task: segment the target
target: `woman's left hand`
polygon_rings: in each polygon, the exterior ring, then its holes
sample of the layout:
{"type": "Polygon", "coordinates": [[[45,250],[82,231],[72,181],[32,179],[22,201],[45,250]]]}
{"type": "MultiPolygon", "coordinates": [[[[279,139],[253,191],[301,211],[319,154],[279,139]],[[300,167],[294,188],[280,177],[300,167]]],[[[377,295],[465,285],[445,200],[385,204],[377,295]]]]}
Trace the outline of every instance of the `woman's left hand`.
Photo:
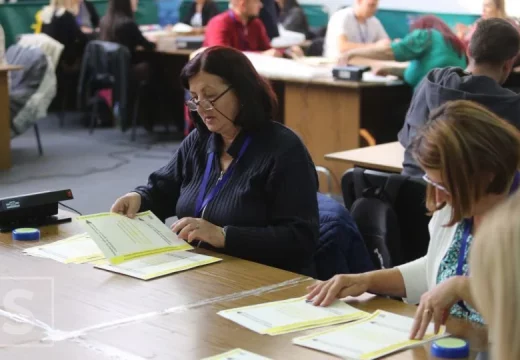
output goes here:
{"type": "Polygon", "coordinates": [[[436,335],[439,331],[441,326],[445,324],[452,306],[461,299],[459,295],[459,286],[460,276],[456,276],[446,280],[421,296],[421,301],[416,313],[413,326],[410,335],[410,339],[423,339],[428,326],[433,317],[434,325],[434,332],[436,335]]]}
{"type": "Polygon", "coordinates": [[[203,219],[186,217],[175,222],[171,227],[172,231],[178,234],[179,238],[183,239],[190,243],[195,240],[203,241],[217,248],[225,248],[225,239],[222,228],[215,225],[203,219]]]}

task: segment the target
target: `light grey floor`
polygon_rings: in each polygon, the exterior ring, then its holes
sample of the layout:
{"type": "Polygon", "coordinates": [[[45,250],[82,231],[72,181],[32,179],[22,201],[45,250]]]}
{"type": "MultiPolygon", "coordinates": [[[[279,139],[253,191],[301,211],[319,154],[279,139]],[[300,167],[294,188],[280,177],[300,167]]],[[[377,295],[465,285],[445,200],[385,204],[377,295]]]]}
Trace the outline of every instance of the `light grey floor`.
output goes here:
{"type": "Polygon", "coordinates": [[[138,131],[137,142],[130,142],[130,132],[123,133],[118,129],[96,129],[93,135],[89,135],[88,129],[84,128],[75,114],[68,114],[64,128],[59,128],[57,118],[51,115],[39,122],[44,154],[41,158],[38,153],[33,129],[13,139],[11,145],[14,166],[9,170],[0,172],[0,198],[15,195],[47,190],[71,189],[75,199],[64,203],[85,214],[107,211],[116,198],[138,185],[145,183],[149,174],[167,163],[180,143],[179,139],[166,141],[156,135],[147,133],[143,130],[138,131]]]}

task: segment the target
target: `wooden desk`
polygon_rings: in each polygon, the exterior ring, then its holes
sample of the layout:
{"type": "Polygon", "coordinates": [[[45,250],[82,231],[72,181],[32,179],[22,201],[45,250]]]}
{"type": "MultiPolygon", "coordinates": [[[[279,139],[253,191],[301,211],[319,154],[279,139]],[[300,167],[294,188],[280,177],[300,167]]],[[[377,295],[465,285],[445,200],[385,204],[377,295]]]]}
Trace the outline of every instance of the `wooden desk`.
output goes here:
{"type": "Polygon", "coordinates": [[[10,146],[11,138],[10,113],[9,93],[8,76],[9,71],[21,70],[24,67],[13,65],[0,65],[0,170],[5,170],[11,168],[11,150],[10,146]]]}
{"type": "MultiPolygon", "coordinates": [[[[291,344],[291,339],[309,332],[301,332],[274,337],[259,335],[217,315],[219,310],[305,295],[305,288],[312,280],[289,272],[218,254],[225,261],[150,281],[143,281],[93,268],[91,265],[64,265],[50,260],[23,256],[21,250],[26,247],[35,246],[35,242],[13,242],[8,234],[0,234],[0,270],[3,276],[0,294],[4,295],[9,283],[6,276],[19,278],[15,288],[34,292],[34,301],[23,301],[23,307],[31,312],[34,318],[52,325],[52,329],[33,328],[22,335],[6,335],[0,326],[0,359],[49,359],[62,358],[85,359],[107,359],[111,356],[129,359],[198,359],[240,347],[274,359],[334,359],[334,357],[291,344]],[[52,291],[54,302],[53,308],[45,300],[45,291],[52,291]],[[46,288],[43,281],[53,281],[53,289],[46,288]],[[38,277],[41,281],[29,282],[26,277],[38,277]],[[43,341],[50,334],[56,342],[43,341]]],[[[468,339],[474,351],[486,350],[486,330],[464,321],[449,319],[448,330],[454,335],[468,339]]],[[[375,298],[352,304],[367,311],[373,311],[380,308],[413,317],[416,307],[392,300],[375,298]]],[[[42,228],[43,243],[67,237],[81,231],[75,223],[42,228]]],[[[428,359],[428,347],[424,346],[389,357],[398,360],[417,360],[428,359]]],[[[0,323],[5,324],[6,316],[0,313],[0,323]]],[[[9,325],[16,325],[8,319],[9,325]]]]}
{"type": "Polygon", "coordinates": [[[327,159],[332,161],[351,164],[357,166],[375,170],[379,170],[398,173],[402,172],[404,157],[404,149],[399,142],[393,142],[391,143],[383,144],[374,146],[351,150],[328,154],[324,157],[327,159]]]}

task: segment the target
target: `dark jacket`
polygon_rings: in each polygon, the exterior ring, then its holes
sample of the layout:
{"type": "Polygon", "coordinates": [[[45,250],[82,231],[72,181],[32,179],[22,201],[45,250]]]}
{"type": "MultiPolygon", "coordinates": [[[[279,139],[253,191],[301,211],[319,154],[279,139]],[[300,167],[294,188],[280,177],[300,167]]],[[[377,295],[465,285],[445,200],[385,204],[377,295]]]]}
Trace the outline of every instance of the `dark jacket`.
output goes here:
{"type": "Polygon", "coordinates": [[[87,0],[83,0],[84,3],[90,17],[91,24],[94,29],[99,27],[100,19],[99,15],[95,7],[91,2],[87,0]]]}
{"type": "Polygon", "coordinates": [[[322,194],[318,193],[318,201],[320,232],[318,248],[314,258],[316,266],[317,276],[319,280],[327,280],[337,274],[361,273],[374,270],[374,266],[371,259],[362,237],[354,221],[348,211],[340,204],[333,199],[322,194]]]}
{"type": "MultiPolygon", "coordinates": [[[[140,30],[136,22],[133,19],[129,18],[123,20],[117,24],[113,32],[115,37],[110,39],[103,38],[102,40],[107,41],[114,42],[120,44],[124,46],[129,50],[132,55],[132,58],[138,46],[150,51],[155,49],[156,45],[152,42],[148,41],[143,35],[140,30]]],[[[100,33],[103,35],[105,26],[112,26],[112,24],[106,24],[106,16],[101,21],[101,25],[100,33]]]]}
{"type": "Polygon", "coordinates": [[[476,102],[488,108],[500,117],[520,128],[520,95],[508,89],[504,88],[494,80],[485,76],[478,76],[467,73],[461,68],[450,67],[442,69],[433,69],[416,88],[404,125],[398,136],[399,141],[406,148],[402,174],[419,177],[425,174],[416,163],[412,155],[412,141],[422,126],[426,124],[432,111],[448,101],[463,100],[468,100],[476,102]]]}
{"type": "MultiPolygon", "coordinates": [[[[218,9],[216,5],[213,1],[206,0],[202,9],[202,26],[206,26],[210,19],[219,13],[218,9]]],[[[194,1],[190,6],[189,10],[182,19],[181,22],[185,24],[191,25],[191,20],[196,12],[196,4],[194,1]]]]}
{"type": "Polygon", "coordinates": [[[284,9],[280,11],[279,21],[283,26],[286,30],[297,32],[307,35],[309,32],[309,27],[308,23],[307,18],[302,8],[298,6],[293,6],[292,8],[286,10],[284,9]]]}

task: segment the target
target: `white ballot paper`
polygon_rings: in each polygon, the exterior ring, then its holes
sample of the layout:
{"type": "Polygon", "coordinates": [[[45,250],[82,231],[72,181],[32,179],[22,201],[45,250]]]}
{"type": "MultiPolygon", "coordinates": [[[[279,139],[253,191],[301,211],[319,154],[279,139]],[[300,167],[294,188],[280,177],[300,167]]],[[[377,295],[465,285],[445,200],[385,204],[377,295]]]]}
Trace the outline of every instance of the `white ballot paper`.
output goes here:
{"type": "Polygon", "coordinates": [[[321,307],[315,306],[304,297],[279,301],[221,311],[218,314],[243,326],[251,330],[261,334],[277,335],[292,332],[351,321],[369,316],[369,314],[338,300],[328,307],[321,307]]]}
{"type": "Polygon", "coordinates": [[[306,347],[318,350],[338,356],[351,359],[369,360],[376,359],[389,354],[425,343],[433,340],[447,336],[446,327],[442,326],[438,335],[434,334],[433,323],[428,327],[427,332],[423,340],[410,340],[409,337],[413,322],[411,318],[379,310],[368,317],[361,320],[340,326],[332,329],[293,339],[293,343],[306,347]]]}
{"type": "Polygon", "coordinates": [[[94,267],[115,272],[130,276],[144,280],[148,280],[162,276],[213,263],[221,261],[221,259],[213,257],[185,251],[172,252],[153,255],[125,262],[119,265],[101,264],[94,267]]]}
{"type": "Polygon", "coordinates": [[[96,244],[87,233],[83,233],[71,237],[48,244],[32,247],[24,250],[23,252],[32,256],[47,258],[66,264],[72,263],[79,264],[104,259],[104,255],[96,244]]]}
{"type": "Polygon", "coordinates": [[[161,221],[151,212],[151,211],[147,211],[136,215],[134,219],[115,213],[102,213],[89,215],[78,217],[78,220],[98,246],[107,259],[113,264],[117,265],[127,261],[147,256],[173,251],[181,251],[194,249],[191,245],[180,239],[161,221]]]}
{"type": "Polygon", "coordinates": [[[203,360],[270,360],[270,359],[250,352],[239,348],[233,350],[214,356],[202,359],[203,360]]]}

